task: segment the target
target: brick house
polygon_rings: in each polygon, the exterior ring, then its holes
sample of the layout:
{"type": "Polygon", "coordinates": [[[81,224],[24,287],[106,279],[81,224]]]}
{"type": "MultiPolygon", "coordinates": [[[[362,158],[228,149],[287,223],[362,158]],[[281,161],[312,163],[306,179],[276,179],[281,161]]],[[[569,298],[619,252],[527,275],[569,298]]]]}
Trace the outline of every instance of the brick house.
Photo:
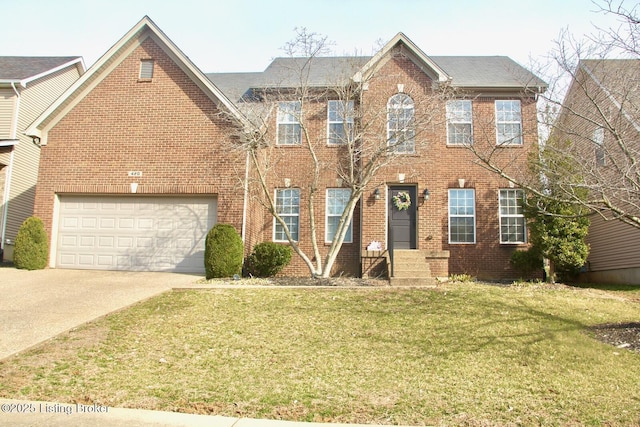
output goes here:
{"type": "Polygon", "coordinates": [[[33,214],[34,201],[39,161],[40,147],[24,134],[25,129],[36,118],[77,79],[85,72],[84,65],[80,57],[22,57],[8,56],[0,58],[0,258],[9,261],[13,260],[13,246],[19,228],[26,218],[33,214]]]}
{"type": "MultiPolygon", "coordinates": [[[[274,220],[260,199],[265,195],[253,179],[257,173],[242,150],[232,150],[228,144],[250,118],[248,107],[261,107],[274,143],[270,149],[270,174],[264,185],[301,248],[312,257],[325,255],[344,208],[346,186],[339,170],[345,147],[334,138],[366,118],[370,125],[358,140],[363,153],[377,140],[397,139],[393,160],[381,166],[359,200],[332,274],[387,275],[390,252],[394,254],[394,277],[414,280],[465,273],[483,278],[502,279],[518,277],[508,264],[511,252],[526,245],[526,226],[518,205],[522,192],[477,164],[473,150],[488,149],[515,168],[524,168],[528,152],[537,147],[536,97],[546,84],[506,57],[429,57],[401,32],[372,57],[316,57],[312,63],[303,58],[278,58],[264,72],[202,74],[146,16],[89,70],[67,93],[33,124],[29,133],[42,139],[44,146],[36,200],[36,213],[43,218],[52,241],[51,267],[201,271],[203,237],[214,222],[232,223],[242,234],[247,254],[259,241],[286,242],[284,226],[274,220]],[[368,79],[351,101],[341,104],[326,96],[310,96],[331,85],[345,86],[368,79]],[[309,67],[306,74],[311,91],[302,98],[291,96],[298,90],[282,72],[302,64],[309,67]],[[321,141],[315,154],[322,169],[314,178],[300,134],[302,119],[312,140],[321,141]],[[317,256],[311,250],[308,210],[303,209],[313,186],[315,190],[315,221],[320,242],[317,256]],[[445,86],[454,97],[423,110],[424,100],[445,86]],[[258,94],[286,95],[282,88],[292,91],[278,102],[267,104],[258,94]],[[345,116],[352,105],[363,113],[352,124],[345,116]],[[412,201],[400,210],[393,196],[408,195],[412,201]]],[[[284,275],[309,275],[306,265],[296,255],[284,275]]]]}

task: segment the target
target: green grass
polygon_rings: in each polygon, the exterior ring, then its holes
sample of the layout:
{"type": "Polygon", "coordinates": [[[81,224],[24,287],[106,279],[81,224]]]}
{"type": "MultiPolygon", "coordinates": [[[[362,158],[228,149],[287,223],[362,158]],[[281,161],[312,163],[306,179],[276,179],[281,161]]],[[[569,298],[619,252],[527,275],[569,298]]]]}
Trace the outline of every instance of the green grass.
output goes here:
{"type": "Polygon", "coordinates": [[[65,335],[37,350],[0,363],[0,396],[15,398],[50,400],[235,416],[310,421],[422,425],[640,425],[640,354],[599,343],[590,336],[587,327],[601,323],[639,321],[638,293],[525,285],[503,287],[463,283],[443,286],[439,290],[374,288],[358,289],[232,289],[168,293],[65,335]]]}

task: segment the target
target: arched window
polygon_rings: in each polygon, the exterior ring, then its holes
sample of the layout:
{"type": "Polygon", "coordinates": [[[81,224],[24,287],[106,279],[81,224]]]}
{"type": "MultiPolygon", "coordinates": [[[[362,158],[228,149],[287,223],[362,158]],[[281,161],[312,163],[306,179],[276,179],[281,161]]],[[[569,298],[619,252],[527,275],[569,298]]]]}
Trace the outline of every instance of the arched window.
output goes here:
{"type": "Polygon", "coordinates": [[[390,98],[387,104],[388,117],[387,124],[387,141],[391,151],[398,153],[415,153],[415,126],[414,117],[415,113],[413,100],[407,95],[403,93],[398,93],[390,98]]]}

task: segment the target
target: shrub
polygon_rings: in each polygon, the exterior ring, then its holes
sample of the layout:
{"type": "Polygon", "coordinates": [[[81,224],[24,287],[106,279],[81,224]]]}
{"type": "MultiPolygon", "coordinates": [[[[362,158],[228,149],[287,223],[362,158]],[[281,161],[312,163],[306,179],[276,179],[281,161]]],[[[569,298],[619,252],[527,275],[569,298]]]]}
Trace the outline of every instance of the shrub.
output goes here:
{"type": "Polygon", "coordinates": [[[291,247],[270,242],[263,242],[254,246],[252,253],[247,257],[246,264],[246,269],[249,274],[259,277],[267,277],[274,276],[284,268],[290,262],[292,255],[291,247]]]}
{"type": "Polygon", "coordinates": [[[205,243],[205,270],[207,279],[225,277],[230,277],[241,273],[243,258],[243,243],[241,237],[232,225],[226,224],[216,224],[207,235],[205,243]]]}
{"type": "Polygon", "coordinates": [[[531,274],[533,272],[542,268],[543,264],[542,256],[540,250],[536,247],[532,247],[527,250],[517,250],[512,253],[510,260],[512,266],[522,274],[524,278],[528,278],[531,274]]]}
{"type": "Polygon", "coordinates": [[[48,237],[45,231],[43,222],[40,218],[33,216],[26,219],[20,227],[16,237],[13,257],[15,267],[19,269],[33,270],[46,268],[49,250],[48,237]]]}
{"type": "Polygon", "coordinates": [[[455,282],[461,282],[466,283],[475,281],[475,278],[468,274],[465,273],[461,274],[454,274],[450,276],[450,281],[455,282]]]}

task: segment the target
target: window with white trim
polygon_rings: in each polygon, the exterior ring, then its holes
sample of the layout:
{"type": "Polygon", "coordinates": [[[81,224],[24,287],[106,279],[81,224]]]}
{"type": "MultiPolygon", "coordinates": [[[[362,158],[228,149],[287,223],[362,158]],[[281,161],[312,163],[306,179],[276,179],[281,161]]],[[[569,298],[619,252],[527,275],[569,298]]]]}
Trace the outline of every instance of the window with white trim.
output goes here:
{"type": "Polygon", "coordinates": [[[475,190],[471,189],[449,189],[449,243],[461,243],[470,244],[475,243],[475,190]]]}
{"type": "Polygon", "coordinates": [[[148,80],[153,78],[154,70],[154,60],[152,59],[142,59],[140,62],[140,68],[139,79],[144,80],[148,80]]]}
{"type": "Polygon", "coordinates": [[[499,192],[499,208],[500,230],[500,243],[526,243],[526,221],[524,215],[523,208],[524,194],[523,190],[517,189],[501,189],[499,192]]]}
{"type": "Polygon", "coordinates": [[[521,105],[519,100],[496,100],[495,103],[496,125],[497,141],[497,145],[522,145],[522,132],[521,105]]]}
{"type": "Polygon", "coordinates": [[[471,100],[453,100],[447,102],[446,106],[447,122],[447,143],[450,145],[459,145],[472,144],[473,139],[472,138],[473,129],[472,124],[472,104],[471,100]]]}
{"type": "Polygon", "coordinates": [[[415,152],[415,124],[414,117],[415,113],[414,106],[414,101],[407,95],[403,93],[399,93],[389,98],[387,106],[387,138],[388,144],[392,151],[396,153],[406,153],[411,154],[415,152]]]}
{"type": "Polygon", "coordinates": [[[300,145],[302,141],[302,137],[300,120],[302,111],[302,105],[301,101],[284,101],[278,103],[277,126],[277,145],[300,145]]]}
{"type": "MultiPolygon", "coordinates": [[[[299,224],[300,202],[300,189],[276,189],[275,200],[276,213],[282,218],[288,229],[294,241],[298,241],[299,237],[299,224]]],[[[274,217],[274,241],[288,241],[284,228],[274,217]]]]}
{"type": "MultiPolygon", "coordinates": [[[[331,242],[334,238],[338,229],[340,219],[345,209],[351,195],[351,190],[342,188],[327,188],[326,203],[326,225],[325,242],[331,242]]],[[[352,221],[351,221],[345,236],[344,241],[346,243],[352,243],[352,221]]]]}
{"type": "Polygon", "coordinates": [[[328,144],[343,144],[353,137],[354,111],[354,101],[336,100],[328,100],[328,114],[327,118],[328,128],[328,144]]]}
{"type": "Polygon", "coordinates": [[[600,127],[595,129],[593,133],[593,141],[595,145],[595,160],[597,166],[605,166],[606,162],[604,144],[605,135],[604,132],[604,128],[600,127]]]}

